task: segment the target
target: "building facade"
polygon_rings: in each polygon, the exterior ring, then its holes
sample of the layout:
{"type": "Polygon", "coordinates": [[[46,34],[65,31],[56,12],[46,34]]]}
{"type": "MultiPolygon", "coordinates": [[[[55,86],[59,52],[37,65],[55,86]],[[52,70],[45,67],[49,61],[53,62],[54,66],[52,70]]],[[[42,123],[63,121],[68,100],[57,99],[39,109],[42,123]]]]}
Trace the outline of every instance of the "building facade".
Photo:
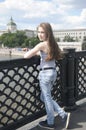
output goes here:
{"type": "Polygon", "coordinates": [[[12,17],[11,16],[9,23],[7,23],[7,27],[6,30],[0,30],[0,36],[5,33],[11,32],[12,33],[16,32],[17,30],[17,26],[15,22],[14,22],[12,17]]]}
{"type": "Polygon", "coordinates": [[[7,31],[13,33],[15,33],[17,30],[17,26],[15,22],[13,21],[12,16],[8,24],[7,25],[7,31]]]}
{"type": "Polygon", "coordinates": [[[76,41],[83,41],[84,37],[86,37],[86,29],[69,29],[65,30],[54,30],[54,35],[55,37],[60,39],[60,41],[64,41],[63,40],[65,36],[70,36],[71,37],[76,41]]]}
{"type": "Polygon", "coordinates": [[[34,37],[35,35],[33,30],[29,30],[27,29],[23,30],[19,30],[17,29],[17,25],[14,21],[12,17],[11,16],[9,23],[8,21],[6,30],[0,30],[0,36],[5,33],[12,32],[10,33],[15,33],[17,31],[24,31],[27,37],[34,37]]]}

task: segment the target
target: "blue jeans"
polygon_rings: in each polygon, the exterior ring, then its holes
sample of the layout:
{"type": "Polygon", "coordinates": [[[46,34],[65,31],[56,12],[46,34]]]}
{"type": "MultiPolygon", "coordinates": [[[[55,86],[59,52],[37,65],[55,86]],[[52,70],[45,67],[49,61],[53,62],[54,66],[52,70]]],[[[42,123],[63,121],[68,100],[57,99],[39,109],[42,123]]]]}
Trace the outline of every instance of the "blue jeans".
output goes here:
{"type": "Polygon", "coordinates": [[[47,69],[49,70],[43,70],[39,72],[39,81],[40,85],[41,93],[40,97],[43,102],[44,102],[46,110],[47,116],[47,123],[50,124],[54,124],[54,112],[57,112],[63,119],[66,114],[66,112],[59,106],[57,102],[52,99],[51,92],[53,86],[57,76],[57,74],[56,70],[52,69],[47,69]]]}

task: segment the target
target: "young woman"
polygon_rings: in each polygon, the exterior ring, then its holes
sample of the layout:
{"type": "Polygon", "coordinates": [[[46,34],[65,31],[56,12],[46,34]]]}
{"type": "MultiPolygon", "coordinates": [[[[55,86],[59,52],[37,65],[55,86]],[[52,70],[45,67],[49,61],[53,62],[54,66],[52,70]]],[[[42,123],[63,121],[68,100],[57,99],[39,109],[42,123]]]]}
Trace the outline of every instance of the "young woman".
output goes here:
{"type": "Polygon", "coordinates": [[[39,52],[40,52],[40,58],[41,56],[40,64],[39,81],[40,83],[41,95],[40,97],[43,102],[44,102],[47,115],[47,120],[40,122],[39,125],[41,127],[50,129],[54,129],[55,125],[54,127],[54,112],[57,112],[58,114],[62,119],[63,123],[64,123],[66,128],[68,127],[70,117],[70,113],[66,113],[58,104],[59,103],[55,103],[57,102],[53,100],[51,94],[51,90],[56,79],[57,75],[56,69],[55,60],[57,60],[61,58],[61,52],[58,45],[55,40],[52,29],[51,25],[48,23],[41,23],[37,28],[38,33],[38,37],[40,41],[40,43],[36,45],[33,49],[27,52],[24,56],[24,58],[30,58],[35,55],[39,52]]]}

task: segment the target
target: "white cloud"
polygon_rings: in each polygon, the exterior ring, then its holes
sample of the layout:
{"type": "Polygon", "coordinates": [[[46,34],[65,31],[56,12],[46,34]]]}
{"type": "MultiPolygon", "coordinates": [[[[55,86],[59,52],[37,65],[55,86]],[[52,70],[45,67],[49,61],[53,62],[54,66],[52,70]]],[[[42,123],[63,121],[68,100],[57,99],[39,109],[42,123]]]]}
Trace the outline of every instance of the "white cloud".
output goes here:
{"type": "Polygon", "coordinates": [[[81,16],[82,20],[86,22],[86,9],[83,9],[81,13],[81,16]]]}
{"type": "Polygon", "coordinates": [[[14,20],[17,24],[18,28],[30,28],[30,29],[34,27],[41,22],[47,21],[51,23],[52,24],[54,28],[61,29],[68,28],[85,27],[86,27],[85,18],[86,20],[86,13],[85,0],[77,0],[79,1],[71,0],[43,0],[45,1],[39,0],[6,0],[2,2],[0,2],[0,12],[3,12],[1,13],[0,14],[0,19],[1,23],[0,26],[4,26],[5,29],[5,25],[9,22],[10,17],[12,16],[14,20]]]}

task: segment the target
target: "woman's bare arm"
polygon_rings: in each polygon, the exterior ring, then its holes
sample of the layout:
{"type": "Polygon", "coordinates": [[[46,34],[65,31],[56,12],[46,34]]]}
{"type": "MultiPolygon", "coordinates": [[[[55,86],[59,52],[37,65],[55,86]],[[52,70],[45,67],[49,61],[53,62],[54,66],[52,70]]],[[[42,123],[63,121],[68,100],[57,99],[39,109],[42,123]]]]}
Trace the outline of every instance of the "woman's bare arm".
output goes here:
{"type": "Polygon", "coordinates": [[[35,47],[24,54],[24,58],[30,58],[34,56],[39,53],[39,51],[43,49],[43,44],[39,43],[39,44],[35,46],[35,47]]]}

